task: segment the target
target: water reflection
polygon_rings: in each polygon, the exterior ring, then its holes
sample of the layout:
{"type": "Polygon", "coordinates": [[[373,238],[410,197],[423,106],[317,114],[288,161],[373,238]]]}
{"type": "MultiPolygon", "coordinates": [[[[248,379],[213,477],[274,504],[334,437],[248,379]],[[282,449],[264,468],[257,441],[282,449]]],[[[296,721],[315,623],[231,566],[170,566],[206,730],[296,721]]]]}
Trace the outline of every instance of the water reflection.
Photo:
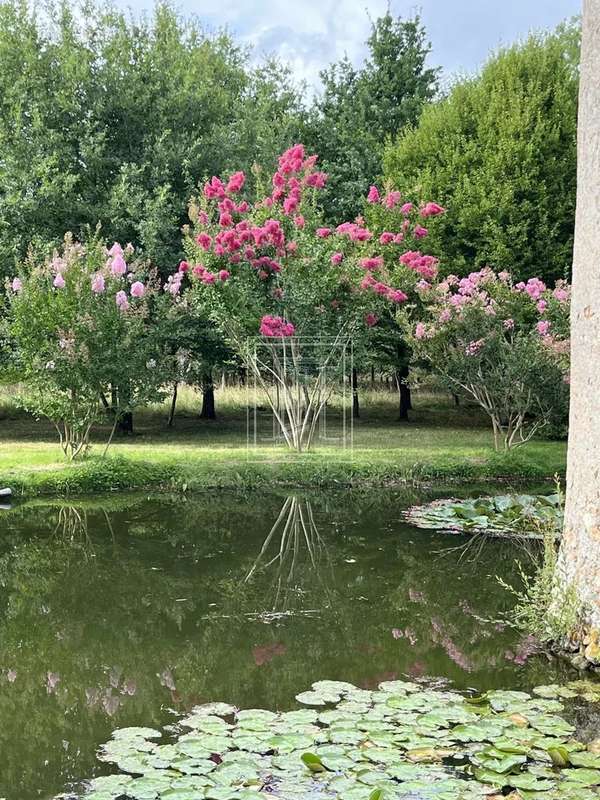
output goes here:
{"type": "Polygon", "coordinates": [[[460,687],[524,686],[555,681],[552,665],[530,659],[514,633],[493,623],[508,606],[508,598],[496,588],[495,574],[510,582],[516,580],[515,551],[505,542],[489,542],[473,560],[461,559],[456,538],[410,528],[402,522],[401,508],[424,499],[411,490],[370,493],[227,495],[194,498],[117,495],[104,499],[66,503],[36,501],[2,512],[0,526],[0,797],[21,800],[58,793],[70,782],[99,769],[93,754],[114,728],[129,725],[160,726],[199,702],[222,700],[249,707],[290,708],[296,693],[321,678],[348,680],[366,688],[393,677],[435,675],[453,680],[460,687]]]}
{"type": "Polygon", "coordinates": [[[263,621],[270,621],[290,614],[317,615],[319,608],[304,608],[307,594],[302,584],[307,579],[307,571],[311,573],[312,583],[320,588],[320,605],[328,604],[331,599],[330,595],[331,577],[323,574],[326,569],[331,570],[331,562],[328,558],[327,546],[319,532],[310,500],[293,495],[286,498],[276,520],[265,539],[258,555],[244,579],[246,585],[258,572],[271,577],[270,589],[266,589],[272,596],[270,613],[263,615],[263,621]]]}

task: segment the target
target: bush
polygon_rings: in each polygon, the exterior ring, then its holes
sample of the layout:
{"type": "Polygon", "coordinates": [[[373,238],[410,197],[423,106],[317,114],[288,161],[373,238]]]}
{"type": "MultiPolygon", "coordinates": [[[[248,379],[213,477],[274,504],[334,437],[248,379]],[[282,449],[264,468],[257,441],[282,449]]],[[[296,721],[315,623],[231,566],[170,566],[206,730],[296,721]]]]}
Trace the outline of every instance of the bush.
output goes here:
{"type": "Polygon", "coordinates": [[[434,285],[425,281],[420,291],[424,314],[412,331],[412,342],[416,356],[426,360],[445,383],[449,391],[475,400],[489,416],[492,424],[496,449],[502,444],[505,450],[523,444],[542,428],[566,416],[568,403],[569,287],[561,281],[552,292],[537,278],[513,286],[507,273],[496,274],[488,268],[460,280],[455,276],[450,276],[434,285]]]}
{"type": "Polygon", "coordinates": [[[158,321],[152,318],[152,307],[157,288],[145,265],[131,260],[132,248],[114,244],[109,251],[98,237],[84,246],[67,235],[63,248],[50,259],[40,264],[32,258],[25,265],[21,275],[7,284],[9,305],[8,334],[16,370],[28,387],[22,402],[28,411],[50,418],[58,433],[63,451],[70,460],[86,453],[89,447],[91,430],[102,414],[102,398],[111,397],[114,420],[113,430],[123,414],[160,397],[162,354],[158,321]]]}

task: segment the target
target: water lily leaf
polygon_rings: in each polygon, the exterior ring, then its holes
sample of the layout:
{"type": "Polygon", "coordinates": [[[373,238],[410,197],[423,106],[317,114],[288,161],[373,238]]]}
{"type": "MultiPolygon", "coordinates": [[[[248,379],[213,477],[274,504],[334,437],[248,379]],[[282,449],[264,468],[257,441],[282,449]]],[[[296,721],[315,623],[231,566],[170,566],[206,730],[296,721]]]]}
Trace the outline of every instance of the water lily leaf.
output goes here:
{"type": "Polygon", "coordinates": [[[318,773],[325,772],[327,768],[324,765],[320,757],[313,753],[307,752],[301,755],[301,759],[305,766],[309,769],[311,773],[318,773]]]}
{"type": "Polygon", "coordinates": [[[600,785],[600,770],[580,768],[576,769],[564,769],[561,774],[566,780],[587,786],[600,785]]]}
{"type": "Polygon", "coordinates": [[[430,747],[422,747],[409,750],[405,753],[408,760],[414,763],[429,763],[438,762],[454,754],[454,749],[445,749],[441,748],[437,749],[430,747]]]}
{"type": "Polygon", "coordinates": [[[506,784],[518,789],[524,789],[534,791],[546,791],[554,788],[556,784],[552,781],[540,779],[535,775],[530,773],[523,773],[519,775],[508,775],[506,778],[506,784]]]}
{"type": "Polygon", "coordinates": [[[596,754],[589,752],[573,752],[568,757],[572,765],[590,768],[600,768],[600,754],[596,754]]]}
{"type": "Polygon", "coordinates": [[[296,695],[296,700],[303,704],[313,706],[322,706],[335,703],[339,701],[339,695],[331,693],[307,691],[296,695]]]}

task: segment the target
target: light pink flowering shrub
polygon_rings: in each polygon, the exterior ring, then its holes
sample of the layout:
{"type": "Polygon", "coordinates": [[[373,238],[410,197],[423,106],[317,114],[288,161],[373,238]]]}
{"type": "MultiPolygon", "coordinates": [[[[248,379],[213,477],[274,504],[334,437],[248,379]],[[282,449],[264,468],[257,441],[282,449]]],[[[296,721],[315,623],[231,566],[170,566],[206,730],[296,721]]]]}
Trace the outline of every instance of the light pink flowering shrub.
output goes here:
{"type": "Polygon", "coordinates": [[[405,325],[410,329],[415,355],[428,362],[453,393],[464,395],[479,404],[491,418],[496,447],[502,442],[505,448],[521,444],[543,427],[555,426],[558,420],[566,420],[568,397],[569,305],[570,288],[562,281],[552,291],[538,278],[513,285],[508,274],[486,268],[462,278],[451,275],[433,282],[421,292],[422,316],[416,324],[406,318],[405,325]]]}
{"type": "Polygon", "coordinates": [[[89,449],[91,429],[103,416],[101,396],[115,398],[114,415],[111,424],[116,423],[121,415],[160,396],[161,372],[161,347],[158,321],[150,315],[157,288],[143,264],[132,259],[133,248],[114,244],[108,251],[101,239],[93,239],[84,246],[67,236],[63,247],[44,263],[27,262],[20,276],[6,285],[9,308],[9,334],[15,369],[28,388],[22,402],[30,412],[48,417],[55,425],[65,455],[70,459],[84,454],[89,449]]]}

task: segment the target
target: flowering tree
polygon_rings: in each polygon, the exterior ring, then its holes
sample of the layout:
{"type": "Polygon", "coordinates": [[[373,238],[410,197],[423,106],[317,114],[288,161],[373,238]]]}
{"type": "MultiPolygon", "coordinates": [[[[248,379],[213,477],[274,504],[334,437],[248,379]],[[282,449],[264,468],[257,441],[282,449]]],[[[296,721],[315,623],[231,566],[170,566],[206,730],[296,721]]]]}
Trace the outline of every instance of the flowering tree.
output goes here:
{"type": "Polygon", "coordinates": [[[558,412],[565,412],[568,400],[569,305],[570,287],[561,280],[552,291],[538,278],[512,285],[508,272],[494,273],[491,269],[485,268],[462,279],[452,275],[420,287],[422,317],[412,331],[412,343],[416,356],[427,360],[452,392],[464,394],[477,402],[491,418],[496,449],[502,443],[506,450],[526,442],[558,412]]]}
{"type": "Polygon", "coordinates": [[[361,217],[333,228],[322,225],[316,196],[328,177],[316,169],[317,155],[306,156],[303,145],[295,145],[280,157],[268,191],[259,185],[259,198],[251,202],[243,197],[245,174],[237,171],[226,182],[214,176],[204,187],[202,196],[190,204],[190,224],[185,231],[186,258],[164,287],[178,303],[203,308],[263,388],[288,446],[300,450],[310,446],[318,417],[332,391],[339,343],[351,338],[360,341],[378,323],[382,308],[395,307],[407,300],[418,272],[413,261],[399,261],[407,242],[427,233],[414,217],[422,212],[409,204],[401,204],[399,191],[390,192],[382,201],[395,216],[396,231],[376,237],[361,217]],[[318,364],[306,368],[306,341],[322,343],[323,355],[318,364]],[[255,347],[258,336],[262,346],[255,347]]]}
{"type": "Polygon", "coordinates": [[[29,411],[48,417],[58,432],[63,451],[70,460],[86,453],[89,447],[91,430],[102,414],[101,398],[110,392],[114,400],[114,422],[109,444],[120,417],[134,408],[157,398],[161,381],[161,344],[155,321],[151,319],[151,307],[156,288],[144,265],[131,259],[133,248],[114,244],[109,251],[97,237],[84,246],[67,235],[63,247],[44,263],[27,262],[22,275],[7,283],[9,306],[9,336],[17,369],[29,389],[22,402],[29,411]]]}

